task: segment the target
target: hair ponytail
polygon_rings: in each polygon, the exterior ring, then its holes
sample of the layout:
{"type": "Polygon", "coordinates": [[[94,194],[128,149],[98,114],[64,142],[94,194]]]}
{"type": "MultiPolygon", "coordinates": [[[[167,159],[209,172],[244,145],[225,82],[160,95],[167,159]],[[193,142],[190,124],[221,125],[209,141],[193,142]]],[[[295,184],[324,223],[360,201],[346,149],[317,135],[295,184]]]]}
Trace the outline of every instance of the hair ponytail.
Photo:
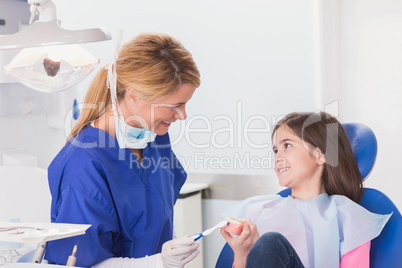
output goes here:
{"type": "Polygon", "coordinates": [[[110,89],[107,86],[107,75],[108,71],[103,67],[97,74],[89,87],[88,91],[86,95],[84,107],[81,110],[81,114],[79,117],[77,122],[73,128],[67,139],[67,142],[77,135],[78,133],[92,122],[104,114],[107,108],[111,103],[110,89]]]}

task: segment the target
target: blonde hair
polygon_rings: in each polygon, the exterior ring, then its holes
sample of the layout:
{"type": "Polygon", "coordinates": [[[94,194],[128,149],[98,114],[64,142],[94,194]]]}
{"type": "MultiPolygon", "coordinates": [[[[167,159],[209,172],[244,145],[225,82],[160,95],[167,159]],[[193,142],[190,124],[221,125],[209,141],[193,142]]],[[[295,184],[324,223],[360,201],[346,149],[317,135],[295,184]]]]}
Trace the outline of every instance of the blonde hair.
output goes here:
{"type": "MultiPolygon", "coordinates": [[[[190,84],[196,87],[200,86],[200,74],[190,52],[184,48],[182,44],[171,36],[164,34],[142,34],[137,37],[123,46],[116,61],[117,84],[116,88],[118,100],[124,99],[127,87],[132,89],[145,100],[149,101],[172,93],[181,85],[186,84],[190,84]]],[[[110,89],[107,86],[107,70],[102,68],[95,77],[89,88],[85,99],[85,103],[78,120],[67,139],[67,142],[74,137],[83,129],[106,112],[111,103],[110,89]]]]}

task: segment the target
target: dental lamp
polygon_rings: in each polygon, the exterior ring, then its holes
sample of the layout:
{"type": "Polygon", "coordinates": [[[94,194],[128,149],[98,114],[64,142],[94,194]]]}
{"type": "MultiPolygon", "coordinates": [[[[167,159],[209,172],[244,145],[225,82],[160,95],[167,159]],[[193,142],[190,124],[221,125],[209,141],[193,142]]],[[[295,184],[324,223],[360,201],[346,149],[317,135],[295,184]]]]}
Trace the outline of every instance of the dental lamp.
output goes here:
{"type": "Polygon", "coordinates": [[[56,92],[64,90],[73,86],[85,78],[95,68],[99,61],[83,48],[76,44],[109,40],[111,36],[106,30],[97,28],[81,30],[67,30],[60,27],[60,21],[57,20],[56,12],[56,8],[52,0],[29,0],[31,14],[29,25],[17,33],[0,37],[0,50],[22,49],[9,64],[4,67],[4,72],[15,77],[18,81],[27,86],[36,90],[44,92],[56,92]],[[38,14],[38,20],[34,21],[38,14]]]}

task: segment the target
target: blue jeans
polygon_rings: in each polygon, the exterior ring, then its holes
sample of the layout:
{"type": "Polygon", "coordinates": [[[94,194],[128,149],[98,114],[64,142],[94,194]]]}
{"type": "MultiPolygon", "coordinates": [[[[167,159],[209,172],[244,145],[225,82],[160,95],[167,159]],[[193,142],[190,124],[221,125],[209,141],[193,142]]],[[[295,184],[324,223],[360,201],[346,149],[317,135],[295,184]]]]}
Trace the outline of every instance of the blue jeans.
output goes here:
{"type": "Polygon", "coordinates": [[[269,232],[261,236],[256,242],[251,249],[248,255],[246,263],[246,268],[258,268],[271,267],[278,268],[282,267],[291,268],[302,268],[304,267],[298,256],[296,252],[292,246],[284,236],[278,233],[273,232],[269,232]]]}

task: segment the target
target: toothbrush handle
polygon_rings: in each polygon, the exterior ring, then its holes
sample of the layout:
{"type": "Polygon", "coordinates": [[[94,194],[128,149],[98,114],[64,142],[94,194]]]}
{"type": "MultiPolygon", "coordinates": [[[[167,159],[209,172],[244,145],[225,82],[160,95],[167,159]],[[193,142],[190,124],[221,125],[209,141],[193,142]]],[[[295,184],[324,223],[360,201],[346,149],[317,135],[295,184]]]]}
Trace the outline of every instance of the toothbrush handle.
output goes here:
{"type": "Polygon", "coordinates": [[[202,232],[198,237],[193,240],[196,241],[203,237],[203,236],[202,232]]]}
{"type": "Polygon", "coordinates": [[[196,241],[200,239],[202,236],[203,238],[203,234],[202,233],[199,233],[189,236],[190,238],[194,238],[194,241],[196,241]]]}

